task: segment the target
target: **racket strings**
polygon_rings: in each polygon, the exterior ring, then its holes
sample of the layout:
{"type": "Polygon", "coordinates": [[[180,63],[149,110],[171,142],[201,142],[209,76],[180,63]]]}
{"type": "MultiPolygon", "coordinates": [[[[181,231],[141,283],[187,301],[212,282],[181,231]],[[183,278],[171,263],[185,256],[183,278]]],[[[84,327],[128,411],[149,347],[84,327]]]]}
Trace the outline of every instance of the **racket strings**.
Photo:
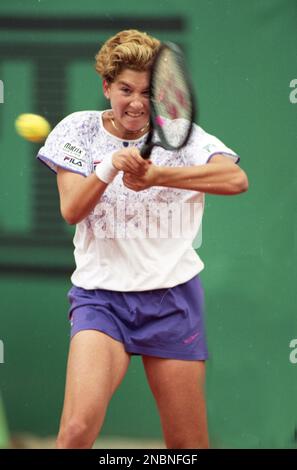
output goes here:
{"type": "Polygon", "coordinates": [[[183,64],[170,49],[165,49],[160,56],[155,71],[152,83],[152,91],[154,99],[155,119],[155,124],[160,127],[163,134],[168,143],[175,147],[181,146],[187,135],[191,125],[192,107],[192,100],[184,70],[183,64]]]}

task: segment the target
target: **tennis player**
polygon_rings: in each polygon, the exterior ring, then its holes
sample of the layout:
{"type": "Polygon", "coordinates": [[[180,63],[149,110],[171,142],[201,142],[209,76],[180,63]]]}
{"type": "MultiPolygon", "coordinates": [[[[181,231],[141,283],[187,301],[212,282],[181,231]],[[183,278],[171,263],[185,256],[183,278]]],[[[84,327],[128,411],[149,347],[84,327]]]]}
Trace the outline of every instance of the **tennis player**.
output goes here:
{"type": "Polygon", "coordinates": [[[103,111],[84,111],[71,114],[55,126],[37,157],[56,172],[62,217],[70,224],[77,224],[74,239],[76,268],[72,276],[72,287],[69,292],[71,336],[64,405],[57,442],[57,448],[91,448],[99,433],[111,398],[125,376],[132,355],[141,355],[149,385],[156,401],[167,448],[205,448],[209,446],[204,392],[205,362],[208,356],[203,319],[203,290],[199,276],[204,265],[192,246],[202,218],[205,193],[229,195],[247,191],[247,176],[237,164],[239,157],[219,140],[196,125],[187,146],[174,153],[155,146],[149,161],[141,158],[140,153],[149,129],[149,80],[152,61],[161,43],[157,39],[136,30],[125,30],[107,40],[96,56],[96,69],[103,80],[103,93],[110,102],[110,109],[103,111]],[[195,225],[186,209],[190,206],[195,208],[195,225]],[[175,232],[182,225],[180,235],[175,232]]]}

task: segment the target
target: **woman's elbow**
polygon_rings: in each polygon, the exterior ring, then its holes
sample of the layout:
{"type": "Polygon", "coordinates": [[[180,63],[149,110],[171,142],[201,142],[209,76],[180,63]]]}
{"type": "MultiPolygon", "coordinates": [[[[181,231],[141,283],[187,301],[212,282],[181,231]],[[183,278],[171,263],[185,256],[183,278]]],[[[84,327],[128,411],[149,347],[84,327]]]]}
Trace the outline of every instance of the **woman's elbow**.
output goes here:
{"type": "Polygon", "coordinates": [[[241,180],[240,184],[241,192],[247,192],[249,188],[249,183],[248,178],[245,172],[243,171],[242,170],[241,180]]]}
{"type": "Polygon", "coordinates": [[[234,194],[239,194],[248,191],[249,185],[248,178],[246,174],[243,170],[240,169],[240,171],[235,181],[234,182],[234,187],[235,191],[234,194]]]}
{"type": "Polygon", "coordinates": [[[66,207],[61,205],[60,209],[62,217],[66,222],[66,223],[70,225],[74,225],[78,223],[78,218],[74,211],[69,208],[66,207]]]}

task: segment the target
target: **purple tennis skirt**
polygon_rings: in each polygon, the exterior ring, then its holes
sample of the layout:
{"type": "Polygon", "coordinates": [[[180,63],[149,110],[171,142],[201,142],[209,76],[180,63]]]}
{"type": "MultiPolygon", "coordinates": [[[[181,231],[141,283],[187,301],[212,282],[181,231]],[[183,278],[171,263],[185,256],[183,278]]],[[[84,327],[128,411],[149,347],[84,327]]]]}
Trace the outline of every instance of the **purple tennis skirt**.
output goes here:
{"type": "Polygon", "coordinates": [[[195,276],[193,279],[172,288],[167,288],[138,292],[120,292],[101,289],[89,290],[74,286],[70,289],[68,296],[70,303],[69,319],[71,326],[71,337],[83,330],[98,330],[123,343],[126,351],[131,354],[152,356],[185,360],[204,360],[208,357],[203,318],[204,295],[199,276],[195,276]]]}

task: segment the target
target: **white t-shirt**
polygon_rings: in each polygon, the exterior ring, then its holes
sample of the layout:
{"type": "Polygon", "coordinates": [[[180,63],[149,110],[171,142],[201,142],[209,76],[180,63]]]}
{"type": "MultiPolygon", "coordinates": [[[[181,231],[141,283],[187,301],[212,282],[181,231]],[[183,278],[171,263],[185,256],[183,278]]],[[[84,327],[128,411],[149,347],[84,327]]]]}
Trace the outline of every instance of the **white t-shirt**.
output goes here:
{"type": "MultiPolygon", "coordinates": [[[[71,278],[73,285],[87,289],[95,289],[99,288],[118,291],[142,291],[163,288],[169,288],[187,281],[200,272],[204,266],[192,245],[201,224],[204,205],[204,194],[196,191],[162,187],[154,187],[138,192],[131,190],[124,186],[122,179],[124,173],[120,171],[106,189],[99,202],[86,218],[77,224],[74,239],[76,268],[71,278]]],[[[112,135],[103,127],[102,116],[103,112],[95,111],[83,111],[71,114],[61,121],[52,131],[38,154],[38,158],[56,172],[57,166],[87,176],[94,172],[95,167],[109,154],[127,146],[135,146],[141,148],[145,141],[146,135],[139,139],[126,141],[112,135]]],[[[214,154],[222,153],[238,162],[238,156],[214,136],[210,135],[196,125],[188,143],[183,149],[174,152],[155,147],[150,157],[154,164],[174,167],[206,164],[214,154]]]]}

